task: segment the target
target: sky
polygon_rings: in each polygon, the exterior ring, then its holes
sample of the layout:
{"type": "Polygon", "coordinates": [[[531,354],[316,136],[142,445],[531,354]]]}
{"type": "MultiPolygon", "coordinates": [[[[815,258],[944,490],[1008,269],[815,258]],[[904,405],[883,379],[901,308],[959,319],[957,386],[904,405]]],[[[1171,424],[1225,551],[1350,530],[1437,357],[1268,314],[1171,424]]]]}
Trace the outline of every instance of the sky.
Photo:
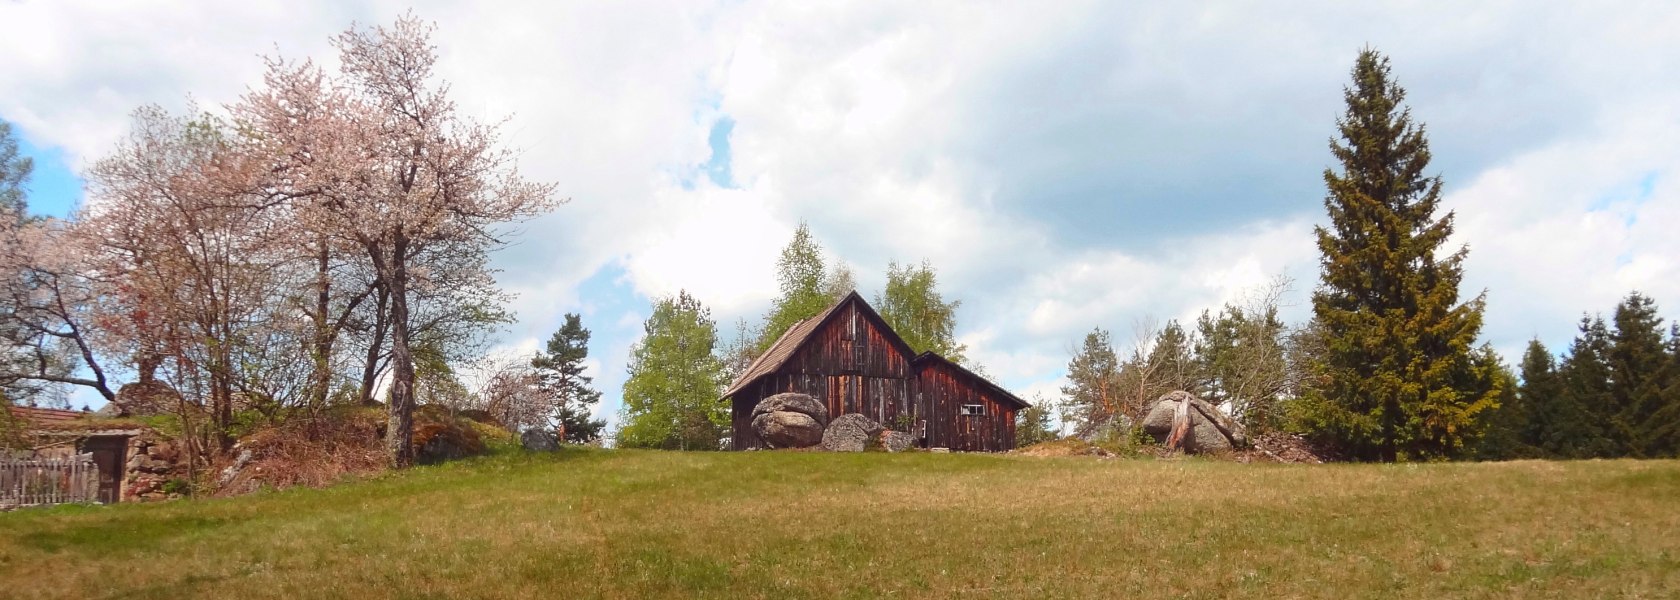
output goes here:
{"type": "Polygon", "coordinates": [[[1680,316],[1680,120],[1680,4],[1667,2],[1243,2],[652,2],[227,2],[0,0],[0,118],[12,123],[37,166],[31,209],[61,216],[84,201],[77,174],[110,150],[140,105],[216,110],[259,82],[265,55],[337,64],[327,39],[353,22],[387,24],[407,10],[435,23],[440,73],[466,115],[499,122],[527,177],[555,183],[567,203],[529,224],[494,260],[520,321],[498,337],[498,352],[530,352],[573,311],[594,332],[589,366],[606,397],[597,414],[615,415],[628,355],[654,298],[685,289],[712,308],[725,336],[739,319],[760,320],[776,292],[774,258],[800,222],[807,222],[830,256],[851,266],[866,298],[881,289],[889,262],[932,262],[947,298],[959,299],[957,335],[988,373],[1023,398],[1056,398],[1071,350],[1093,326],[1109,329],[1124,346],[1141,323],[1192,319],[1281,275],[1294,281],[1284,316],[1304,321],[1318,270],[1311,228],[1325,221],[1322,180],[1349,70],[1362,47],[1388,54],[1415,119],[1424,123],[1457,229],[1452,245],[1468,244],[1464,295],[1487,294],[1485,340],[1513,361],[1533,337],[1562,352],[1583,312],[1606,312],[1635,288],[1655,298],[1667,316],[1680,316]]]}

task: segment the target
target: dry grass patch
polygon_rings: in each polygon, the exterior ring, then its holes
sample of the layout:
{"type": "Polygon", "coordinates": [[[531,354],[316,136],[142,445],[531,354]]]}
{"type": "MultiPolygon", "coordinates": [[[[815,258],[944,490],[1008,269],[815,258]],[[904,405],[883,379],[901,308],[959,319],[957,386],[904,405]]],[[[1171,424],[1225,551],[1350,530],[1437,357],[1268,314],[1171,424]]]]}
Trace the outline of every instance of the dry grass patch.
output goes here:
{"type": "Polygon", "coordinates": [[[0,515],[0,588],[20,598],[162,597],[732,597],[765,598],[896,597],[1225,597],[1256,594],[1293,598],[1391,597],[1675,597],[1680,590],[1680,464],[1673,461],[1414,465],[1245,465],[1197,460],[1145,461],[940,454],[686,453],[570,450],[551,456],[511,454],[442,465],[336,487],[164,505],[75,508],[0,515]]]}

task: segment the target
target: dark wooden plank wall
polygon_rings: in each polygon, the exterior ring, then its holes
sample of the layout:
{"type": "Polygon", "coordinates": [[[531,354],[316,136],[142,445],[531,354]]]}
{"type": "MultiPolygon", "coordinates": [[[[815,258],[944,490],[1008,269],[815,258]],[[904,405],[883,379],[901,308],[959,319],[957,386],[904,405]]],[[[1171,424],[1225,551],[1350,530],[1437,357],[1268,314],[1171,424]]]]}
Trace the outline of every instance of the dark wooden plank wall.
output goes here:
{"type": "Polygon", "coordinates": [[[1014,448],[1016,407],[975,383],[971,377],[942,362],[932,361],[924,364],[918,377],[918,384],[922,414],[938,415],[927,422],[927,447],[944,447],[962,451],[1004,451],[1014,448]],[[961,407],[966,404],[977,404],[983,407],[984,415],[968,416],[961,415],[961,407]]]}
{"type": "Polygon", "coordinates": [[[908,356],[889,340],[882,325],[865,316],[854,302],[843,307],[824,327],[812,333],[804,345],[777,371],[737,395],[732,404],[732,445],[735,449],[760,448],[763,444],[751,427],[751,410],[763,398],[779,393],[796,392],[810,395],[826,404],[831,416],[858,412],[890,426],[894,424],[900,414],[913,411],[913,377],[908,356]]]}

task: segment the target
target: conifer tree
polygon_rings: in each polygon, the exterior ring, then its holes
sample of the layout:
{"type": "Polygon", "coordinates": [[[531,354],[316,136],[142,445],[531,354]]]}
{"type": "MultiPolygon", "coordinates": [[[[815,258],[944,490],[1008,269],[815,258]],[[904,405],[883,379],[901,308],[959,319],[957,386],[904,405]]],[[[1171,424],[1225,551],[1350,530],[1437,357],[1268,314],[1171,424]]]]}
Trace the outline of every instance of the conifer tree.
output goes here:
{"type": "Polygon", "coordinates": [[[1559,412],[1547,416],[1554,433],[1550,436],[1554,453],[1561,458],[1615,457],[1617,444],[1611,439],[1613,432],[1607,429],[1614,407],[1610,387],[1610,366],[1608,358],[1611,348],[1611,333],[1602,317],[1583,317],[1579,326],[1580,333],[1572,343],[1568,353],[1559,364],[1558,375],[1561,399],[1559,412]]]}
{"type": "Polygon", "coordinates": [[[1062,398],[1060,408],[1063,419],[1073,423],[1075,434],[1088,434],[1107,424],[1120,413],[1119,372],[1119,361],[1108,332],[1100,328],[1095,328],[1084,337],[1081,348],[1074,353],[1067,367],[1067,384],[1061,387],[1062,398]]]}
{"type": "Polygon", "coordinates": [[[582,326],[580,315],[567,312],[562,327],[551,336],[543,351],[531,359],[531,366],[537,375],[540,387],[550,397],[553,407],[553,417],[565,442],[586,443],[598,437],[605,424],[602,420],[590,420],[591,408],[599,402],[602,393],[592,387],[592,378],[584,374],[591,331],[582,326]]]}
{"type": "Polygon", "coordinates": [[[1325,334],[1323,354],[1312,368],[1319,385],[1307,393],[1303,422],[1317,438],[1334,443],[1356,458],[1368,460],[1428,459],[1458,455],[1486,412],[1497,404],[1498,378],[1471,359],[1481,325],[1484,297],[1461,302],[1458,291],[1467,247],[1440,254],[1453,230],[1453,213],[1438,216],[1442,179],[1426,174],[1431,156],[1423,125],[1414,123],[1409,109],[1402,106],[1405,92],[1392,78],[1389,60],[1372,49],[1362,51],[1352,71],[1352,85],[1344,90],[1347,111],[1338,121],[1339,138],[1329,145],[1341,168],[1325,170],[1329,224],[1315,228],[1321,256],[1321,281],[1313,296],[1315,326],[1325,334]]]}
{"type": "Polygon", "coordinates": [[[1661,404],[1642,426],[1642,438],[1645,442],[1647,452],[1650,456],[1671,458],[1680,457],[1680,323],[1672,323],[1665,346],[1666,358],[1661,377],[1664,387],[1660,400],[1661,404]]]}
{"type": "Polygon", "coordinates": [[[1485,366],[1491,364],[1499,383],[1498,406],[1488,412],[1475,452],[1475,457],[1480,460],[1508,460],[1538,457],[1540,453],[1538,449],[1526,443],[1523,438],[1530,413],[1519,394],[1519,384],[1516,376],[1490,347],[1484,346],[1476,352],[1475,360],[1485,366]]]}
{"type": "Polygon", "coordinates": [[[1605,416],[1616,456],[1650,457],[1647,438],[1648,424],[1662,405],[1664,367],[1667,360],[1662,320],[1653,299],[1638,292],[1633,292],[1616,307],[1613,317],[1614,330],[1611,335],[1607,365],[1609,369],[1608,405],[1605,416]]]}

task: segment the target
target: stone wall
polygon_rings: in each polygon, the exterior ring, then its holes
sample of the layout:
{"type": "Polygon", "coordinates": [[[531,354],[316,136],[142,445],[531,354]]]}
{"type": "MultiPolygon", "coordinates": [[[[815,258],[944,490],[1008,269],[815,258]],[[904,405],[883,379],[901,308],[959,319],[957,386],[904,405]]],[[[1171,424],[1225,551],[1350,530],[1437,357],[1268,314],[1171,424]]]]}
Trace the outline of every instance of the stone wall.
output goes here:
{"type": "Polygon", "coordinates": [[[122,501],[154,501],[179,498],[184,490],[168,489],[170,481],[179,481],[178,485],[187,485],[186,456],[176,441],[165,440],[150,431],[130,438],[128,442],[127,460],[122,488],[122,501]]]}

